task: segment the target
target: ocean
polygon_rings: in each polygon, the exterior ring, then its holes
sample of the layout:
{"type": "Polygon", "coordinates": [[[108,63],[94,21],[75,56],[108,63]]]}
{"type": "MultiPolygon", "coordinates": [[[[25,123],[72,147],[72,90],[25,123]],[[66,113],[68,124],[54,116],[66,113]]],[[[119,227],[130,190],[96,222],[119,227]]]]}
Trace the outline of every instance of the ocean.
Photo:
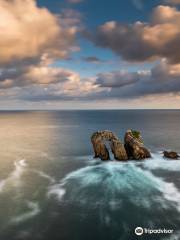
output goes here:
{"type": "Polygon", "coordinates": [[[76,110],[72,111],[0,111],[0,240],[134,240],[138,239],[149,240],[180,240],[180,160],[163,159],[162,151],[171,149],[180,153],[180,133],[179,129],[180,119],[180,110],[76,110]],[[98,130],[111,130],[122,140],[127,129],[140,130],[145,144],[152,151],[152,158],[139,161],[132,160],[127,162],[110,161],[102,162],[98,159],[93,159],[93,151],[90,139],[92,133],[98,130]],[[163,229],[174,231],[170,233],[145,233],[140,236],[135,235],[135,227],[140,227],[152,230],[163,229]]]}

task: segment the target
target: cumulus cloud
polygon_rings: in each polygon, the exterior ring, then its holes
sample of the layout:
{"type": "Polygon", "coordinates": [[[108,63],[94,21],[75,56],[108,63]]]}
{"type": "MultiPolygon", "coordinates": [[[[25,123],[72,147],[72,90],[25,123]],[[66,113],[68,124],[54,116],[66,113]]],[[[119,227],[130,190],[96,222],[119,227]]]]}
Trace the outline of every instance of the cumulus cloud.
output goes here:
{"type": "Polygon", "coordinates": [[[79,83],[80,79],[80,78],[79,74],[71,70],[57,67],[52,67],[48,65],[43,65],[45,64],[41,63],[38,65],[24,66],[17,68],[12,68],[2,69],[0,72],[0,88],[8,88],[25,86],[30,85],[42,85],[43,87],[47,87],[48,85],[61,83],[62,84],[67,85],[67,83],[72,85],[71,87],[74,85],[79,83]]]}
{"type": "MultiPolygon", "coordinates": [[[[164,60],[149,71],[145,70],[135,72],[121,71],[116,71],[98,74],[97,76],[90,78],[82,79],[78,73],[69,70],[49,69],[48,79],[51,79],[51,83],[45,84],[41,84],[41,81],[37,82],[38,77],[32,76],[36,81],[31,85],[28,84],[21,88],[21,93],[18,93],[20,98],[30,101],[38,101],[63,100],[76,100],[80,101],[116,99],[136,99],[149,96],[158,96],[166,94],[174,94],[174,96],[180,95],[180,64],[170,65],[164,60]]],[[[41,66],[38,70],[34,69],[37,75],[42,74],[44,77],[44,73],[41,73],[41,66]]]]}
{"type": "Polygon", "coordinates": [[[45,8],[39,8],[36,4],[36,0],[15,0],[9,1],[5,0],[1,0],[0,3],[0,64],[6,64],[13,61],[19,61],[27,59],[40,58],[44,53],[50,58],[63,58],[67,57],[68,53],[76,49],[75,40],[75,36],[77,32],[77,28],[72,21],[70,23],[70,18],[65,18],[61,15],[54,15],[45,8]]]}
{"type": "MultiPolygon", "coordinates": [[[[148,71],[127,72],[123,70],[110,72],[100,73],[93,77],[85,78],[81,78],[80,74],[71,70],[53,66],[54,60],[67,58],[69,53],[78,50],[75,41],[76,33],[79,31],[81,15],[77,12],[71,9],[61,10],[60,14],[54,15],[45,8],[39,8],[34,0],[14,0],[10,1],[2,0],[0,4],[0,98],[3,99],[6,97],[11,100],[25,100],[30,102],[37,101],[48,101],[52,100],[85,101],[111,99],[136,99],[140,97],[164,94],[173,94],[178,95],[180,91],[180,53],[179,49],[180,31],[180,13],[176,8],[165,6],[159,6],[154,11],[150,23],[137,22],[133,24],[121,24],[114,21],[106,23],[98,28],[96,36],[92,40],[99,46],[109,48],[127,60],[134,61],[147,61],[157,59],[161,59],[159,64],[148,71]]],[[[95,56],[83,57],[84,62],[99,63],[103,61],[95,56]]]]}
{"type": "Polygon", "coordinates": [[[41,65],[37,66],[32,66],[17,68],[9,68],[1,70],[0,75],[0,88],[11,88],[17,86],[23,86],[35,84],[45,84],[43,85],[54,83],[61,81],[66,81],[67,79],[71,74],[71,72],[63,69],[58,68],[54,68],[46,66],[42,66],[41,65]]]}
{"type": "Polygon", "coordinates": [[[28,67],[26,72],[21,76],[22,79],[27,80],[27,84],[29,82],[33,84],[43,84],[45,85],[52,84],[60,82],[65,82],[69,80],[71,78],[75,76],[75,73],[69,70],[54,67],[44,66],[30,66],[32,67],[28,67]]]}
{"type": "MultiPolygon", "coordinates": [[[[56,101],[65,100],[63,101],[69,100],[67,101],[74,100],[85,100],[88,96],[92,94],[92,92],[97,92],[101,91],[95,83],[94,84],[95,80],[89,79],[81,79],[78,73],[74,72],[70,72],[71,74],[64,80],[46,85],[37,84],[29,85],[23,87],[22,86],[20,91],[18,94],[20,99],[33,102],[50,101],[56,101]]],[[[14,92],[14,88],[13,87],[10,91],[14,92]]],[[[16,91],[17,93],[17,89],[15,89],[16,91]]]]}
{"type": "Polygon", "coordinates": [[[97,28],[96,36],[90,36],[90,38],[96,45],[113,50],[116,53],[121,56],[126,60],[133,61],[148,61],[162,58],[166,58],[169,62],[174,63],[178,63],[180,60],[180,19],[180,12],[176,8],[168,6],[159,6],[154,9],[151,19],[150,23],[136,22],[133,24],[122,24],[118,22],[114,21],[107,22],[103,25],[97,28]]]}
{"type": "Polygon", "coordinates": [[[47,101],[59,101],[64,100],[62,101],[81,100],[88,100],[88,96],[90,96],[93,92],[97,92],[101,91],[97,89],[97,86],[93,85],[91,81],[87,81],[85,82],[81,81],[75,82],[71,81],[65,83],[67,84],[52,84],[47,86],[47,88],[43,88],[42,86],[29,86],[23,89],[20,93],[20,94],[19,98],[28,101],[36,102],[47,101]]]}
{"type": "Polygon", "coordinates": [[[132,73],[126,72],[118,72],[104,73],[99,75],[96,79],[95,84],[99,84],[97,85],[104,90],[97,94],[98,98],[107,98],[105,97],[114,98],[121,98],[119,99],[128,98],[133,98],[145,96],[149,95],[160,94],[170,93],[178,95],[180,94],[180,64],[173,65],[169,65],[166,61],[162,61],[161,63],[154,67],[149,71],[140,71],[132,73]]]}
{"type": "Polygon", "coordinates": [[[5,92],[8,97],[12,98],[32,100],[38,99],[41,100],[58,98],[59,99],[74,97],[88,94],[91,90],[96,88],[92,81],[82,80],[77,72],[58,67],[53,67],[53,61],[66,58],[71,51],[77,51],[78,49],[75,43],[75,37],[81,26],[81,14],[71,9],[62,9],[58,15],[54,15],[47,9],[38,7],[35,0],[14,0],[10,1],[2,0],[0,3],[0,73],[0,95],[3,96],[5,92]]]}
{"type": "Polygon", "coordinates": [[[164,94],[171,94],[180,95],[180,64],[169,64],[166,60],[162,60],[159,64],[155,66],[150,70],[144,70],[133,72],[129,72],[124,70],[100,73],[93,77],[86,78],[82,78],[77,72],[57,67],[53,67],[47,64],[42,61],[39,65],[24,66],[20,68],[8,68],[0,71],[0,89],[10,89],[10,92],[17,94],[16,97],[30,101],[66,100],[72,100],[76,99],[82,101],[100,99],[132,99],[146,96],[164,94]],[[18,88],[20,92],[17,93],[18,88]]]}
{"type": "Polygon", "coordinates": [[[0,3],[0,82],[1,96],[3,95],[3,91],[13,95],[21,96],[18,90],[24,93],[26,89],[33,89],[34,92],[40,93],[49,87],[53,89],[54,92],[61,88],[63,92],[69,93],[74,86],[79,84],[80,78],[78,73],[70,70],[51,66],[56,59],[60,60],[68,57],[68,54],[79,49],[76,45],[75,37],[81,26],[81,14],[71,9],[62,9],[60,13],[57,15],[52,14],[48,9],[38,7],[35,0],[14,0],[10,1],[2,0],[0,3]]]}
{"type": "Polygon", "coordinates": [[[36,65],[27,65],[16,68],[8,68],[0,70],[0,92],[2,97],[4,92],[9,93],[8,96],[16,96],[17,99],[22,99],[32,101],[62,100],[67,100],[86,96],[94,91],[101,91],[95,83],[95,78],[81,79],[80,75],[76,72],[71,70],[58,67],[54,67],[43,61],[36,65]]]}
{"type": "Polygon", "coordinates": [[[108,87],[112,88],[117,87],[121,87],[129,85],[135,83],[139,80],[139,74],[135,72],[136,73],[130,73],[126,71],[113,71],[115,72],[103,73],[98,74],[96,81],[96,84],[100,86],[101,87],[108,87]]]}

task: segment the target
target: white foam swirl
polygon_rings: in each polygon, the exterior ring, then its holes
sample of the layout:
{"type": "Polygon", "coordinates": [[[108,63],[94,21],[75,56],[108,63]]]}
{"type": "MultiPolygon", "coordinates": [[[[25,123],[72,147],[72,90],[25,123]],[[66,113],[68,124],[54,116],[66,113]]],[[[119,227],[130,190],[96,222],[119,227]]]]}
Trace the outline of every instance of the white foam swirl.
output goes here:
{"type": "Polygon", "coordinates": [[[6,186],[10,185],[14,187],[18,187],[21,183],[20,179],[22,175],[23,174],[25,169],[27,166],[27,164],[25,160],[23,159],[18,161],[17,160],[14,164],[14,168],[15,167],[13,171],[9,174],[7,178],[0,181],[0,193],[4,191],[6,187],[6,186]]]}
{"type": "MultiPolygon", "coordinates": [[[[54,196],[61,201],[65,201],[80,202],[81,204],[98,205],[107,204],[112,209],[119,208],[125,198],[134,205],[148,209],[151,209],[152,204],[160,205],[166,209],[175,208],[180,212],[180,192],[173,182],[168,182],[162,178],[154,175],[150,170],[153,169],[159,169],[167,161],[162,158],[159,164],[156,163],[150,164],[157,159],[150,160],[146,160],[142,162],[137,162],[133,161],[125,163],[117,162],[108,162],[93,166],[88,166],[70,173],[65,176],[60,182],[59,184],[52,185],[49,189],[48,196],[54,196]]],[[[175,163],[169,162],[173,165],[175,163]]],[[[171,168],[175,170],[175,167],[171,168]]]]}
{"type": "Polygon", "coordinates": [[[40,208],[38,203],[37,202],[27,201],[26,203],[27,207],[27,211],[26,212],[14,217],[11,219],[11,223],[17,224],[28,220],[28,219],[32,218],[40,213],[40,208]]]}

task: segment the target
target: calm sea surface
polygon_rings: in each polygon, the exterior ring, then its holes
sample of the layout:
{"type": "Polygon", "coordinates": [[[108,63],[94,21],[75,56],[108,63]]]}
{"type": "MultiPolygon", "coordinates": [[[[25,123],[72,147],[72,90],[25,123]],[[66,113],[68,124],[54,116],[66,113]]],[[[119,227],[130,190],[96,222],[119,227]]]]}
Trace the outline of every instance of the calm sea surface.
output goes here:
{"type": "Polygon", "coordinates": [[[180,240],[180,160],[167,160],[162,157],[162,150],[170,149],[180,152],[180,111],[174,110],[146,110],[104,111],[27,111],[0,112],[0,240],[123,240],[149,239],[156,240],[163,239],[180,240]],[[93,131],[110,129],[122,139],[125,132],[129,128],[141,131],[146,146],[150,147],[152,154],[152,159],[141,161],[130,161],[126,163],[113,161],[105,162],[94,160],[90,137],[93,131]],[[138,226],[153,229],[163,228],[175,230],[173,234],[143,235],[139,237],[134,234],[134,229],[138,226]]]}

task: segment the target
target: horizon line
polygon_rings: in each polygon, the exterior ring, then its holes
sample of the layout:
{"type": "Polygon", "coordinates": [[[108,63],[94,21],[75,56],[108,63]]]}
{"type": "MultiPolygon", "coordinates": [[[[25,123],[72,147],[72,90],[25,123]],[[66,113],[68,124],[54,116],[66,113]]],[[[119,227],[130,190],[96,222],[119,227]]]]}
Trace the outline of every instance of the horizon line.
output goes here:
{"type": "Polygon", "coordinates": [[[122,111],[133,110],[137,111],[135,110],[180,110],[180,108],[168,108],[170,109],[166,108],[98,108],[82,109],[79,108],[75,109],[66,109],[61,108],[57,109],[0,109],[0,112],[5,111],[106,111],[120,110],[122,111]]]}

